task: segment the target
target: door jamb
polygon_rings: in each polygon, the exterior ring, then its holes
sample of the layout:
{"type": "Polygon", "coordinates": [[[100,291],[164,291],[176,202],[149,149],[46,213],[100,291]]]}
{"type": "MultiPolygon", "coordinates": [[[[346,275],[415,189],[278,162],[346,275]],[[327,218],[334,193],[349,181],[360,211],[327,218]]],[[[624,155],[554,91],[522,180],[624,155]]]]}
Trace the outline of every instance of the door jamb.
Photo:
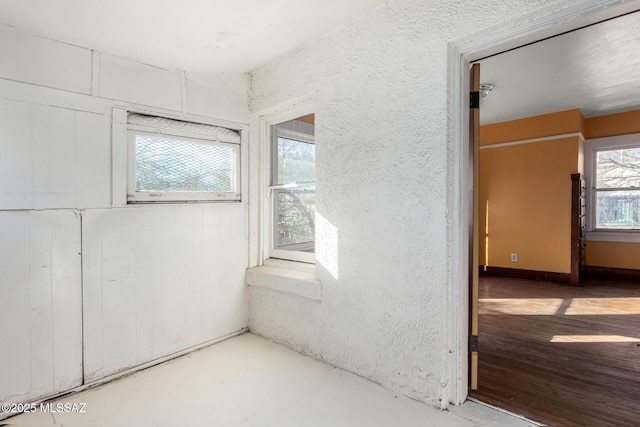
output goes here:
{"type": "Polygon", "coordinates": [[[469,393],[468,380],[469,367],[468,350],[469,316],[469,244],[470,204],[469,191],[473,191],[473,178],[469,164],[469,69],[471,62],[556,35],[629,13],[640,9],[640,0],[586,0],[573,6],[569,3],[547,7],[483,31],[449,43],[448,48],[448,72],[450,132],[450,170],[448,178],[450,191],[450,279],[452,308],[449,321],[451,326],[450,372],[451,386],[449,400],[455,405],[463,404],[469,393]]]}

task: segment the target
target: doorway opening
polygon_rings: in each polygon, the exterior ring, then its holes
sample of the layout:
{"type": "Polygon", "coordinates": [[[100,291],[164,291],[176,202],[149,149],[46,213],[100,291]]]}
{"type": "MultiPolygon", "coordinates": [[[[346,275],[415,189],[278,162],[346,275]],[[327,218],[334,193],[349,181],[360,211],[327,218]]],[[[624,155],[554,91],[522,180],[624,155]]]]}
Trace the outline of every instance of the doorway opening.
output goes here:
{"type": "MultiPolygon", "coordinates": [[[[461,186],[459,206],[461,224],[471,224],[473,216],[469,200],[465,198],[472,192],[473,186],[469,183],[473,182],[469,166],[471,151],[469,147],[465,147],[465,142],[468,141],[470,125],[468,119],[468,106],[469,78],[468,74],[469,64],[479,60],[517,47],[529,44],[535,41],[544,39],[593,24],[632,12],[634,8],[638,10],[638,4],[621,6],[610,2],[597,10],[586,5],[580,10],[574,10],[558,13],[550,17],[541,17],[538,22],[527,24],[526,28],[514,28],[506,32],[512,31],[505,38],[504,31],[501,36],[487,36],[481,41],[475,40],[472,45],[459,45],[454,48],[454,52],[459,55],[454,60],[459,60],[460,79],[455,79],[451,82],[455,96],[459,98],[456,106],[456,110],[452,110],[452,114],[457,120],[453,123],[458,123],[459,127],[453,129],[454,135],[454,142],[458,142],[462,148],[458,158],[461,168],[459,176],[461,186]]],[[[576,308],[581,303],[581,299],[589,299],[587,295],[566,297],[559,296],[555,299],[561,300],[558,313],[564,312],[568,318],[566,321],[587,320],[589,319],[579,319],[580,316],[593,316],[593,314],[577,314],[580,310],[576,308]]],[[[459,248],[464,260],[460,263],[467,267],[467,272],[471,268],[479,268],[471,261],[469,252],[464,256],[465,242],[469,242],[472,228],[460,227],[459,248]]],[[[513,310],[513,308],[508,308],[504,305],[509,297],[495,298],[488,294],[479,293],[494,306],[481,307],[479,313],[494,315],[500,314],[496,308],[496,304],[500,307],[505,307],[503,311],[513,310]]],[[[558,346],[577,346],[566,341],[570,333],[564,334],[553,334],[548,341],[554,343],[558,346]]],[[[525,323],[520,325],[526,331],[534,317],[527,317],[523,314],[513,314],[525,323]]],[[[521,253],[515,250],[515,261],[511,261],[514,257],[509,253],[509,262],[519,262],[519,266],[528,258],[521,253]]],[[[467,288],[462,289],[459,296],[463,307],[467,307],[465,300],[471,291],[467,288]]],[[[467,311],[461,310],[459,318],[463,320],[460,324],[467,326],[467,316],[473,315],[467,311]]],[[[483,358],[483,350],[482,329],[480,330],[479,359],[481,365],[483,358]]],[[[507,280],[507,284],[502,283],[490,285],[494,288],[510,285],[513,279],[501,279],[496,282],[507,280]]],[[[461,283],[469,283],[465,279],[470,275],[461,268],[460,273],[461,283]]],[[[523,296],[522,299],[545,300],[546,294],[530,297],[523,296]]],[[[526,408],[507,408],[514,412],[524,414],[526,408]]],[[[558,285],[551,285],[553,289],[567,290],[572,288],[565,288],[558,285]]],[[[524,289],[529,283],[521,283],[520,287],[515,287],[516,291],[524,289]]],[[[628,308],[631,312],[624,314],[619,314],[621,316],[634,316],[633,308],[628,308]]],[[[541,291],[541,286],[547,286],[538,282],[533,282],[533,285],[542,285],[534,289],[541,291]]],[[[626,295],[620,298],[636,298],[631,295],[627,295],[627,291],[620,291],[626,295]]],[[[548,384],[536,384],[544,391],[548,384]]],[[[538,365],[543,364],[545,360],[544,357],[537,360],[538,365]]],[[[518,141],[518,137],[511,140],[503,141],[508,143],[518,141]]],[[[620,336],[625,337],[630,332],[621,332],[620,336]]],[[[497,406],[505,407],[496,401],[491,403],[497,406]]],[[[630,344],[625,344],[630,352],[632,347],[630,344]]],[[[549,355],[544,351],[537,356],[549,355]]],[[[575,335],[587,336],[584,332],[575,335]]],[[[580,345],[586,344],[586,340],[582,340],[580,345]]],[[[466,380],[468,376],[461,376],[462,380],[466,380]]],[[[498,362],[496,366],[501,367],[502,362],[498,362]]],[[[609,313],[609,317],[619,315],[609,313]]],[[[478,386],[482,387],[482,377],[478,386]]],[[[611,303],[611,298],[604,297],[611,303]]],[[[597,339],[602,340],[601,333],[597,339]]],[[[481,203],[483,209],[487,206],[481,203]]],[[[569,370],[576,368],[572,365],[569,370]]],[[[486,225],[482,222],[481,228],[486,225]]],[[[495,88],[500,88],[498,83],[495,88]]],[[[481,78],[484,84],[485,79],[481,78]]],[[[574,411],[579,410],[573,407],[574,411]]],[[[576,399],[580,398],[576,394],[576,399]]],[[[488,258],[485,252],[484,256],[488,258]]],[[[607,334],[612,336],[616,334],[607,334]]],[[[632,353],[637,356],[636,352],[632,353]]],[[[480,399],[486,401],[488,399],[480,399]]],[[[494,83],[489,81],[485,82],[494,83]]]]}

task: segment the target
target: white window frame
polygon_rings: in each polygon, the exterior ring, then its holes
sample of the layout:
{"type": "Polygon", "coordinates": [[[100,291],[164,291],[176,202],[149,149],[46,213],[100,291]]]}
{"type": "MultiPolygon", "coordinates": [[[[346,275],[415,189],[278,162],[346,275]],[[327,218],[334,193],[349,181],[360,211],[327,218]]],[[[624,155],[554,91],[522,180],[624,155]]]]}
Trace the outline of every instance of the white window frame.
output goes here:
{"type": "Polygon", "coordinates": [[[640,230],[622,229],[624,230],[600,229],[596,228],[596,201],[597,193],[595,190],[596,180],[597,152],[620,149],[640,147],[640,133],[584,140],[584,167],[586,187],[587,229],[585,236],[587,240],[598,241],[629,242],[640,242],[640,230]]]}
{"type": "MultiPolygon", "coordinates": [[[[271,258],[315,264],[317,254],[303,251],[274,249],[274,189],[303,187],[310,184],[302,183],[293,185],[271,186],[271,174],[274,160],[272,154],[272,126],[314,113],[313,103],[308,99],[282,110],[260,117],[260,134],[261,146],[260,155],[262,160],[261,187],[261,232],[262,252],[261,263],[271,258]]],[[[293,136],[295,132],[291,132],[289,136],[293,136]]],[[[293,139],[299,139],[299,134],[293,139]]],[[[307,141],[309,140],[309,136],[305,135],[307,141]]],[[[315,145],[315,136],[313,141],[315,145]]]]}
{"type": "MultiPolygon", "coordinates": [[[[240,181],[241,171],[240,165],[241,149],[240,137],[237,142],[211,138],[203,135],[160,128],[128,123],[127,128],[127,204],[152,203],[199,202],[230,201],[241,201],[240,181]],[[155,137],[161,136],[165,138],[194,143],[222,146],[232,149],[233,159],[232,191],[228,192],[156,192],[136,191],[136,172],[135,141],[137,135],[155,137]]],[[[208,126],[214,126],[208,124],[191,122],[208,126]]]]}

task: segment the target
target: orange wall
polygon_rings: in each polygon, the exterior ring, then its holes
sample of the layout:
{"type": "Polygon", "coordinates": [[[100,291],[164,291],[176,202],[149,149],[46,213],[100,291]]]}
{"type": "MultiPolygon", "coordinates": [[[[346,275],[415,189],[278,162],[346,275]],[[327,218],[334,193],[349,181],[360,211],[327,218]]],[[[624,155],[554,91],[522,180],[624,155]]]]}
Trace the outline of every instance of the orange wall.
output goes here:
{"type": "Polygon", "coordinates": [[[573,133],[582,131],[583,117],[579,109],[565,111],[547,114],[510,121],[486,125],[481,127],[480,138],[480,146],[545,137],[573,133]]]}
{"type": "Polygon", "coordinates": [[[605,137],[629,134],[640,133],[640,110],[609,115],[590,118],[585,119],[585,126],[584,135],[586,139],[605,137]]]}
{"type": "Polygon", "coordinates": [[[640,243],[622,242],[587,241],[585,245],[585,257],[586,265],[593,266],[618,268],[629,269],[640,269],[640,243]]]}
{"type": "Polygon", "coordinates": [[[537,142],[480,149],[480,243],[480,264],[492,266],[564,273],[570,273],[571,173],[577,173],[580,142],[578,136],[537,142]],[[511,253],[518,253],[518,262],[511,262],[511,253]]]}
{"type": "MultiPolygon", "coordinates": [[[[566,273],[570,272],[570,227],[571,173],[583,172],[583,147],[578,137],[565,137],[545,141],[486,148],[480,150],[480,265],[566,273]],[[518,262],[511,262],[510,253],[518,253],[518,262]]],[[[480,147],[518,141],[582,132],[586,139],[634,133],[640,133],[640,110],[585,119],[579,109],[575,109],[482,126],[480,134],[480,147]]],[[[587,241],[585,248],[585,261],[587,265],[618,268],[640,269],[640,243],[627,243],[587,241]]]]}

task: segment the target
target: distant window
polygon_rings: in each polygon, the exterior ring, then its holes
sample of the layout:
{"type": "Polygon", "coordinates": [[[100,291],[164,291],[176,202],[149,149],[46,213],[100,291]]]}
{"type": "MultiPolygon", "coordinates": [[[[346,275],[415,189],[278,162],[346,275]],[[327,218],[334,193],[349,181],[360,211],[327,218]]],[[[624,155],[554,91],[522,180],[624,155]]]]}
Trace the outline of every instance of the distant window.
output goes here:
{"type": "Polygon", "coordinates": [[[640,147],[633,147],[620,149],[596,151],[595,191],[596,207],[596,229],[640,229],[640,147]]]}
{"type": "Polygon", "coordinates": [[[313,262],[315,249],[315,208],[316,204],[315,167],[315,147],[313,114],[305,117],[271,125],[270,152],[270,184],[269,189],[272,211],[270,228],[272,239],[270,257],[313,262]]]}
{"type": "Polygon", "coordinates": [[[219,127],[134,114],[130,114],[128,118],[129,151],[128,172],[128,202],[175,202],[229,200],[240,200],[239,185],[239,164],[240,136],[236,131],[219,127]]]}
{"type": "Polygon", "coordinates": [[[589,161],[586,172],[590,175],[591,205],[591,222],[593,230],[614,231],[640,231],[640,135],[620,137],[606,138],[588,141],[586,157],[589,161]]]}

